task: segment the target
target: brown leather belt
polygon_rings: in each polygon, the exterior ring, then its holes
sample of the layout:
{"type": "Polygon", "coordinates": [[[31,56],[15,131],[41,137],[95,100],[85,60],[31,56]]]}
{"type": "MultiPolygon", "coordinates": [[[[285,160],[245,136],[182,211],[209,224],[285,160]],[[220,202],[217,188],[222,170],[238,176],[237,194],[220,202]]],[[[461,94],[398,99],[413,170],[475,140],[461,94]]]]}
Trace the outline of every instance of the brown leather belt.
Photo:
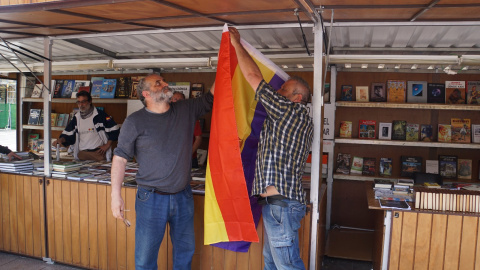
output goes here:
{"type": "Polygon", "coordinates": [[[284,201],[282,200],[287,199],[287,198],[282,195],[271,195],[273,196],[263,197],[258,197],[257,202],[260,205],[264,205],[268,204],[275,205],[283,207],[287,207],[288,204],[284,201]]]}

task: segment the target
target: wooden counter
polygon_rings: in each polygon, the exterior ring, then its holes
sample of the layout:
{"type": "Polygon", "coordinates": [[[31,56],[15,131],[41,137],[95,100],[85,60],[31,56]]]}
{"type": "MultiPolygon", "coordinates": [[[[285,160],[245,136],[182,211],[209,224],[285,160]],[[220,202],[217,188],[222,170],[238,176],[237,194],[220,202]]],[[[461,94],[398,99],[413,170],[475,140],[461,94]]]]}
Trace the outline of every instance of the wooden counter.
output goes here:
{"type": "Polygon", "coordinates": [[[388,269],[392,270],[405,269],[480,269],[480,232],[479,215],[465,214],[460,212],[418,211],[412,207],[412,211],[406,211],[380,208],[377,200],[375,200],[371,182],[366,182],[365,188],[368,198],[368,208],[378,210],[376,217],[374,256],[374,269],[388,269]]]}
{"type": "MultiPolygon", "coordinates": [[[[136,188],[122,187],[122,194],[125,201],[126,217],[132,224],[127,228],[123,222],[113,218],[110,208],[110,200],[111,186],[103,184],[55,179],[46,179],[46,194],[45,192],[47,231],[43,226],[43,198],[42,177],[25,176],[1,173],[0,178],[1,197],[0,218],[0,229],[1,235],[0,250],[36,257],[49,257],[54,261],[94,269],[134,269],[135,213],[135,205],[136,188]],[[45,249],[46,244],[48,255],[45,249]]],[[[196,248],[193,258],[192,269],[263,269],[263,225],[261,219],[257,229],[261,243],[253,243],[247,253],[232,252],[203,244],[204,195],[194,195],[195,211],[194,215],[196,248]]],[[[299,232],[300,254],[308,270],[311,218],[311,213],[307,212],[299,232]]],[[[158,262],[159,269],[172,269],[172,249],[167,228],[160,250],[158,262]]]]}

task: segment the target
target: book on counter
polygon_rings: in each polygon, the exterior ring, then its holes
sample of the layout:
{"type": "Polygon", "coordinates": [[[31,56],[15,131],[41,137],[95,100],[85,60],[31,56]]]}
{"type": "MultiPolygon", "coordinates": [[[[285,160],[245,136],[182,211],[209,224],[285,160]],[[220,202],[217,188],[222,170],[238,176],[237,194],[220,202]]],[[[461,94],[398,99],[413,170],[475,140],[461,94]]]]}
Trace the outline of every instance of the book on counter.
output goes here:
{"type": "Polygon", "coordinates": [[[451,142],[464,143],[470,143],[471,141],[471,119],[451,118],[451,142]]]}
{"type": "Polygon", "coordinates": [[[404,210],[411,210],[411,208],[409,204],[405,201],[387,200],[383,200],[379,199],[380,207],[383,208],[399,209],[404,210]]]}
{"type": "Polygon", "coordinates": [[[440,142],[451,142],[451,125],[449,124],[438,124],[438,137],[437,141],[440,142]]]}
{"type": "Polygon", "coordinates": [[[458,159],[458,167],[457,169],[458,179],[472,179],[472,160],[470,159],[458,159]]]}
{"type": "Polygon", "coordinates": [[[432,83],[428,83],[427,86],[427,103],[434,103],[445,104],[445,84],[432,83]]]}
{"type": "Polygon", "coordinates": [[[395,185],[396,181],[397,180],[391,179],[374,179],[374,188],[389,189],[390,189],[395,185]]]}
{"type": "Polygon", "coordinates": [[[342,138],[352,138],[352,122],[350,121],[341,121],[340,124],[340,129],[339,136],[342,138]]]}
{"type": "Polygon", "coordinates": [[[422,157],[416,156],[401,156],[401,176],[404,177],[409,177],[411,178],[415,172],[422,172],[422,167],[423,161],[422,157]]]}
{"type": "Polygon", "coordinates": [[[392,125],[392,140],[406,140],[406,128],[407,122],[404,120],[393,120],[392,125]]]}
{"type": "Polygon", "coordinates": [[[368,86],[356,86],[356,101],[359,102],[368,102],[369,100],[369,95],[368,86]]]}
{"type": "Polygon", "coordinates": [[[363,139],[375,139],[376,137],[376,121],[374,120],[359,120],[359,133],[358,138],[363,139]]]}
{"type": "Polygon", "coordinates": [[[407,123],[406,126],[406,141],[418,141],[419,139],[419,124],[407,123]]]}
{"type": "Polygon", "coordinates": [[[439,173],[442,178],[450,179],[454,179],[457,178],[457,163],[458,159],[457,156],[449,155],[439,155],[439,170],[438,168],[439,173]]]}
{"type": "Polygon", "coordinates": [[[398,103],[405,103],[406,101],[406,82],[402,80],[388,80],[387,83],[387,102],[398,103]]]}
{"type": "Polygon", "coordinates": [[[445,84],[445,104],[465,104],[466,102],[466,86],[465,81],[446,81],[445,84]]]}
{"type": "Polygon", "coordinates": [[[352,164],[350,170],[350,174],[353,175],[362,175],[363,167],[363,157],[354,156],[352,160],[352,164]]]}
{"type": "Polygon", "coordinates": [[[426,103],[427,101],[427,82],[425,81],[408,81],[407,84],[407,88],[408,92],[407,97],[407,102],[410,103],[426,103]]]}
{"type": "Polygon", "coordinates": [[[414,180],[412,179],[398,179],[396,185],[406,186],[411,187],[414,185],[414,180]]]}
{"type": "Polygon", "coordinates": [[[480,104],[480,81],[467,81],[467,104],[478,105],[480,104]]]}
{"type": "Polygon", "coordinates": [[[380,122],[379,125],[379,132],[378,139],[383,140],[391,140],[392,136],[392,123],[386,123],[380,122]]]}
{"type": "Polygon", "coordinates": [[[381,176],[391,176],[392,174],[393,167],[391,158],[380,158],[379,168],[379,172],[381,176]]]}
{"type": "Polygon", "coordinates": [[[340,100],[343,101],[353,101],[353,86],[351,85],[342,85],[341,88],[341,93],[340,100]]]}
{"type": "Polygon", "coordinates": [[[376,158],[368,157],[364,157],[363,160],[363,164],[362,175],[370,176],[374,176],[376,173],[376,158]]]}
{"type": "Polygon", "coordinates": [[[423,183],[424,186],[428,188],[441,188],[441,187],[438,183],[434,182],[427,182],[423,183]]]}
{"type": "Polygon", "coordinates": [[[433,141],[433,129],[432,125],[428,124],[422,124],[420,127],[420,140],[422,141],[426,141],[428,142],[433,141]]]}
{"type": "Polygon", "coordinates": [[[337,156],[337,165],[336,172],[338,173],[349,174],[350,172],[350,158],[351,158],[350,154],[345,154],[339,153],[337,156]]]}
{"type": "Polygon", "coordinates": [[[372,102],[385,102],[387,101],[386,94],[385,83],[372,83],[372,85],[370,91],[370,99],[368,99],[372,102]]]}
{"type": "Polygon", "coordinates": [[[42,109],[30,109],[30,112],[28,121],[28,125],[39,125],[40,117],[42,109]]]}
{"type": "Polygon", "coordinates": [[[480,124],[472,124],[471,127],[471,133],[472,137],[471,139],[472,143],[480,143],[480,124]]]}
{"type": "Polygon", "coordinates": [[[75,180],[80,181],[87,177],[91,177],[92,175],[93,174],[86,173],[82,173],[78,172],[80,173],[75,173],[67,175],[67,177],[66,178],[70,180],[75,180]]]}

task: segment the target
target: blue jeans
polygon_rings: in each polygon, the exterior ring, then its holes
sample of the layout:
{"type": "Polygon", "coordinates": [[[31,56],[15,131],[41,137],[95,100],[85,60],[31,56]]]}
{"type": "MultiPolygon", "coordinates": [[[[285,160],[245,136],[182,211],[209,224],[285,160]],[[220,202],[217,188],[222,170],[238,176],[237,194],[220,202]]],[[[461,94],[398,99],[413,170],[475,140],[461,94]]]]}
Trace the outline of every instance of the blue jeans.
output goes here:
{"type": "Polygon", "coordinates": [[[168,195],[162,195],[154,193],[152,189],[146,189],[142,187],[138,187],[135,206],[136,214],[135,249],[135,264],[136,270],[153,269],[157,269],[157,262],[159,249],[164,236],[167,222],[170,224],[170,235],[173,247],[173,269],[178,270],[182,270],[191,269],[192,257],[195,249],[194,228],[194,206],[192,192],[189,184],[186,189],[176,194],[168,195]]]}
{"type": "Polygon", "coordinates": [[[305,267],[299,253],[299,243],[298,230],[300,227],[300,223],[306,212],[306,206],[295,200],[284,199],[283,201],[287,203],[287,207],[269,204],[263,205],[262,210],[264,229],[264,245],[263,252],[265,264],[264,270],[283,269],[305,269],[305,267]]]}

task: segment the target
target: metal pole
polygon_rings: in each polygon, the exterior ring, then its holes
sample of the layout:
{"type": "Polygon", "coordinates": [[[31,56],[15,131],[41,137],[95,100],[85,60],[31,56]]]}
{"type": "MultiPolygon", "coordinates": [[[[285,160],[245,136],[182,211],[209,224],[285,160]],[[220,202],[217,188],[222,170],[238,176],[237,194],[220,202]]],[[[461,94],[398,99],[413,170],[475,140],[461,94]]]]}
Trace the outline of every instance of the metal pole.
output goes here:
{"type": "MultiPolygon", "coordinates": [[[[43,106],[44,118],[44,176],[49,177],[51,173],[51,166],[50,168],[51,160],[51,123],[50,119],[51,107],[51,100],[53,91],[47,91],[46,92],[44,88],[43,95],[44,102],[43,106]]],[[[44,60],[44,75],[43,82],[47,89],[51,89],[51,77],[52,63],[48,60],[44,60]]],[[[46,58],[51,58],[52,50],[52,40],[48,37],[44,39],[44,54],[46,58]]]]}
{"type": "Polygon", "coordinates": [[[319,214],[319,200],[318,196],[319,190],[319,184],[321,177],[321,171],[320,171],[322,148],[321,140],[323,116],[322,112],[323,100],[322,88],[323,84],[322,60],[323,50],[323,33],[321,23],[316,23],[313,29],[314,33],[314,78],[313,85],[314,93],[312,102],[313,108],[314,136],[312,146],[312,161],[311,184],[311,191],[310,198],[312,205],[312,221],[311,228],[310,251],[310,269],[313,270],[317,269],[316,265],[317,259],[318,226],[319,214]]]}

